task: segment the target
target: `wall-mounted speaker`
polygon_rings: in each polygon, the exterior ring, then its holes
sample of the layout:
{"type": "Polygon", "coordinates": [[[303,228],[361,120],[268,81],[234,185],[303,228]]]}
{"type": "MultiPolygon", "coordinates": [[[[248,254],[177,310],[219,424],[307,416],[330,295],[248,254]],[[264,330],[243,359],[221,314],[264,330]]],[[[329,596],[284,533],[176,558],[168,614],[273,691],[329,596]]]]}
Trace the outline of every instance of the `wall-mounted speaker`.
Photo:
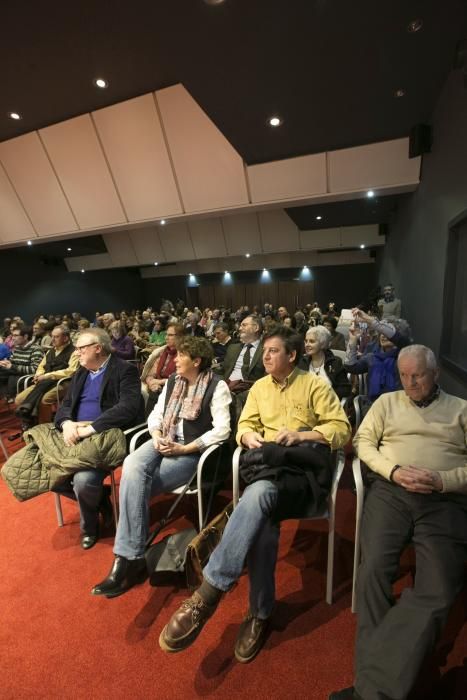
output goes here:
{"type": "Polygon", "coordinates": [[[413,158],[422,155],[422,154],[431,152],[432,140],[432,128],[430,125],[422,124],[418,124],[411,129],[409,139],[409,158],[413,158]]]}

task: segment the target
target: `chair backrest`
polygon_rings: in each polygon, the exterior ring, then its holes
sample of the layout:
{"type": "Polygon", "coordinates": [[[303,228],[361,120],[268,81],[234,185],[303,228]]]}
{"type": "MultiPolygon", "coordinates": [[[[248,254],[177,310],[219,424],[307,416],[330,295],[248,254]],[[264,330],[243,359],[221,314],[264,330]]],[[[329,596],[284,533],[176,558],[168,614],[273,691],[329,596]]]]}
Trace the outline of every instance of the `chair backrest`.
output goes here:
{"type": "Polygon", "coordinates": [[[346,356],[346,352],[345,350],[341,350],[333,349],[331,350],[333,354],[334,355],[344,361],[346,356]]]}

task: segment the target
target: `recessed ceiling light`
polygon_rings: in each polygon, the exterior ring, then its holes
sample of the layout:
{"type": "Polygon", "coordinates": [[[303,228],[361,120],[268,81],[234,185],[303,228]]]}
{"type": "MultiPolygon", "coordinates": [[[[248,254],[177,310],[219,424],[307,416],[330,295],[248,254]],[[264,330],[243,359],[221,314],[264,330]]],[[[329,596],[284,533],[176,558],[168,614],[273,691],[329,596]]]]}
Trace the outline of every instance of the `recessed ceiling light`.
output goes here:
{"type": "Polygon", "coordinates": [[[399,88],[394,92],[394,96],[397,98],[400,98],[405,96],[405,90],[401,88],[399,88]]]}
{"type": "Polygon", "coordinates": [[[268,125],[275,128],[283,124],[283,120],[279,116],[275,115],[268,118],[268,125]]]}
{"type": "Polygon", "coordinates": [[[81,273],[85,273],[85,270],[83,269],[81,269],[81,273]]]}
{"type": "Polygon", "coordinates": [[[361,244],[360,247],[362,249],[366,248],[365,247],[365,244],[361,244]]]}
{"type": "Polygon", "coordinates": [[[322,216],[318,215],[317,217],[316,215],[316,220],[321,220],[322,218],[322,216]]]}
{"type": "Polygon", "coordinates": [[[250,253],[246,253],[245,256],[247,258],[251,257],[250,256],[250,253]]]}
{"type": "Polygon", "coordinates": [[[368,192],[367,190],[367,197],[370,198],[374,197],[375,195],[374,191],[373,190],[369,190],[368,192]]]}
{"type": "Polygon", "coordinates": [[[30,240],[28,240],[27,243],[28,246],[31,246],[32,245],[32,241],[30,240]]]}
{"type": "Polygon", "coordinates": [[[423,22],[422,20],[418,18],[410,22],[407,27],[407,31],[410,33],[415,33],[419,31],[422,27],[423,26],[423,22]]]}
{"type": "Polygon", "coordinates": [[[71,247],[67,247],[67,251],[70,252],[72,251],[72,248],[71,247]]]}
{"type": "Polygon", "coordinates": [[[97,78],[93,80],[93,84],[97,87],[101,89],[106,89],[109,85],[108,81],[102,78],[97,78]]]}
{"type": "Polygon", "coordinates": [[[158,261],[154,262],[154,266],[158,266],[158,262],[156,262],[158,261]]]}
{"type": "Polygon", "coordinates": [[[164,225],[166,224],[166,220],[165,219],[161,219],[160,221],[160,225],[164,225]]]}
{"type": "Polygon", "coordinates": [[[22,118],[22,117],[19,113],[15,112],[9,112],[8,114],[9,118],[13,119],[14,120],[21,120],[22,118]]]}
{"type": "Polygon", "coordinates": [[[225,0],[204,0],[205,3],[209,5],[214,6],[218,5],[223,4],[225,0]]]}

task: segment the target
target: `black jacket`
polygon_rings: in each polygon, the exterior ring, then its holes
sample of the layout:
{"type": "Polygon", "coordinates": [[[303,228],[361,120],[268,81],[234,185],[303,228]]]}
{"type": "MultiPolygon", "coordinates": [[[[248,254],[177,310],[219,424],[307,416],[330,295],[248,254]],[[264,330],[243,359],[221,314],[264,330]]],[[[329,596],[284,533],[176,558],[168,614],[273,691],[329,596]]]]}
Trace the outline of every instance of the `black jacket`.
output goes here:
{"type": "MultiPolygon", "coordinates": [[[[138,372],[135,366],[115,356],[111,356],[105,372],[101,387],[100,402],[102,414],[91,424],[97,433],[101,432],[110,428],[126,429],[144,421],[144,403],[141,393],[141,386],[138,372]]],[[[65,420],[75,420],[78,412],[81,393],[88,375],[88,370],[81,368],[74,374],[66,395],[56,415],[55,424],[59,429],[65,420]]]]}
{"type": "MultiPolygon", "coordinates": [[[[342,360],[334,355],[331,350],[326,350],[325,353],[324,368],[339,399],[345,398],[351,395],[351,385],[347,375],[347,371],[344,367],[342,360]]],[[[305,354],[299,363],[299,367],[308,371],[310,366],[311,358],[305,354]]]]}

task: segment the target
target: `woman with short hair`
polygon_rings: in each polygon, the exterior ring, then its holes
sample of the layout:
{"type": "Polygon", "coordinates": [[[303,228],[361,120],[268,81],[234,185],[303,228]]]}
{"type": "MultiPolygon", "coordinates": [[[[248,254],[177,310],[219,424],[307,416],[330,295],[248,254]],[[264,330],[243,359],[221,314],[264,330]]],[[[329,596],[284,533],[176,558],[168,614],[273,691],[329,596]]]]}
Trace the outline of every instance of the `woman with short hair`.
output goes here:
{"type": "Polygon", "coordinates": [[[305,368],[319,376],[332,387],[340,399],[350,396],[351,392],[351,385],[341,359],[335,356],[329,348],[329,344],[331,339],[331,334],[328,329],[323,326],[318,325],[309,329],[306,334],[305,341],[305,355],[303,359],[303,363],[305,368]]]}

